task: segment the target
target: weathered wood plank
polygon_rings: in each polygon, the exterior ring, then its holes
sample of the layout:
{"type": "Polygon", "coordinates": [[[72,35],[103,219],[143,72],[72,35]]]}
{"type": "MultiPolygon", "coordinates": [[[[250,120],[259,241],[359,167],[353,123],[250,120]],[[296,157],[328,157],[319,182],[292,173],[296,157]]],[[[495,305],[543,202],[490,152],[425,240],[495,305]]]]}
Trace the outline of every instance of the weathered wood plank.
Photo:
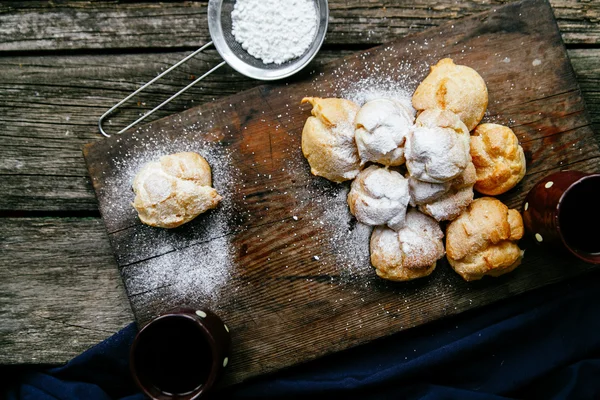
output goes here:
{"type": "Polygon", "coordinates": [[[384,283],[370,271],[368,255],[368,232],[355,224],[347,211],[345,185],[335,185],[312,176],[300,150],[301,133],[310,108],[298,105],[304,96],[340,96],[360,79],[385,77],[400,82],[410,93],[427,73],[429,64],[447,56],[478,70],[489,87],[488,119],[513,125],[525,151],[529,173],[517,187],[501,197],[511,207],[520,207],[524,194],[546,173],[568,167],[590,171],[600,167],[600,145],[590,126],[577,81],[547,3],[543,0],[529,0],[505,6],[497,11],[441,27],[339,60],[315,71],[314,77],[288,85],[266,85],[165,118],[117,137],[86,146],[84,153],[103,217],[138,323],[180,304],[215,306],[234,334],[230,368],[223,384],[231,384],[358,344],[467,309],[477,307],[596,267],[563,259],[526,243],[528,258],[516,272],[499,280],[487,279],[474,285],[464,282],[442,262],[430,279],[405,285],[384,283]],[[215,188],[225,194],[225,204],[178,229],[162,230],[142,225],[130,205],[134,197],[129,184],[142,162],[158,156],[184,150],[203,153],[213,165],[215,188]],[[220,275],[228,282],[208,289],[201,285],[220,275]],[[334,242],[339,235],[345,237],[364,233],[351,242],[334,242]],[[357,265],[346,269],[348,252],[357,265]],[[328,212],[338,217],[331,222],[328,212]]]}
{"type": "MultiPolygon", "coordinates": [[[[159,3],[149,2],[142,3],[86,2],[30,1],[24,2],[8,1],[0,3],[0,51],[56,50],[61,49],[88,49],[197,47],[209,40],[206,16],[207,5],[206,1],[196,1],[159,3]]],[[[422,0],[409,2],[395,1],[330,0],[330,24],[326,45],[351,44],[373,44],[386,42],[407,34],[412,33],[472,14],[494,9],[510,1],[492,0],[471,0],[467,2],[458,2],[451,0],[422,0]]],[[[571,44],[597,44],[600,38],[600,1],[552,0],[552,5],[565,42],[571,44]]]]}
{"type": "MultiPolygon", "coordinates": [[[[0,58],[0,91],[4,94],[0,100],[0,179],[7,190],[0,193],[0,210],[96,210],[97,205],[80,151],[84,144],[101,138],[97,130],[97,119],[106,109],[164,68],[182,57],[185,53],[163,53],[90,56],[8,57],[0,58]]],[[[190,75],[196,75],[217,61],[216,52],[210,52],[184,66],[181,71],[167,77],[157,86],[141,96],[110,119],[114,128],[122,126],[189,82],[190,75]]],[[[260,83],[242,77],[225,68],[211,76],[199,87],[195,88],[158,113],[158,117],[163,117],[196,105],[218,99],[255,86],[260,83]]],[[[569,53],[596,133],[600,132],[600,68],[597,61],[600,57],[600,49],[571,49],[569,53]]],[[[340,57],[350,55],[350,51],[323,50],[318,56],[310,70],[340,57]]]]}
{"type": "Polygon", "coordinates": [[[596,133],[600,135],[600,63],[597,61],[600,60],[600,49],[574,49],[567,52],[569,56],[577,77],[578,82],[586,102],[587,109],[590,115],[596,133]]]}
{"type": "Polygon", "coordinates": [[[0,223],[0,325],[0,364],[27,364],[62,363],[109,336],[130,322],[133,318],[106,235],[104,226],[99,219],[44,218],[40,219],[17,218],[1,218],[0,223]]]}
{"type": "MultiPolygon", "coordinates": [[[[68,176],[48,175],[41,172],[37,174],[31,175],[26,174],[16,175],[0,175],[0,186],[2,190],[0,196],[0,209],[5,213],[12,211],[80,211],[97,212],[97,201],[93,193],[89,178],[84,176],[68,176]]],[[[23,162],[28,162],[27,157],[22,157],[23,162]]],[[[82,161],[78,160],[77,166],[82,161]]],[[[51,159],[46,161],[50,163],[51,159]]]]}

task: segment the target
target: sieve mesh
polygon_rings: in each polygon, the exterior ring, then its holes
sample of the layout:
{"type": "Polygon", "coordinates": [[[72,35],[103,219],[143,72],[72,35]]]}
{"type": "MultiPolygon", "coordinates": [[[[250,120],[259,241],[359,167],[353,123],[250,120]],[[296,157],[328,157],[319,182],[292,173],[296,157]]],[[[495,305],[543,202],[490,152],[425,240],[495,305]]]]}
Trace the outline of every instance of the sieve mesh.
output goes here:
{"type": "Polygon", "coordinates": [[[327,27],[328,17],[328,7],[327,0],[314,0],[318,19],[317,31],[311,45],[302,56],[280,64],[271,63],[266,65],[259,59],[252,56],[236,41],[232,33],[232,26],[231,13],[234,8],[235,0],[209,0],[209,30],[215,46],[222,57],[228,64],[242,74],[256,79],[267,80],[280,79],[291,75],[301,69],[312,60],[318,51],[324,39],[327,27]]]}
{"type": "MultiPolygon", "coordinates": [[[[237,42],[232,32],[232,24],[231,13],[234,8],[235,0],[224,0],[222,5],[221,14],[221,24],[224,38],[227,45],[236,57],[245,63],[254,67],[258,68],[273,69],[277,69],[287,64],[288,65],[294,62],[294,59],[280,65],[272,63],[270,64],[265,64],[259,59],[252,56],[244,50],[239,42],[237,42]]],[[[306,54],[309,50],[307,48],[306,54]]]]}

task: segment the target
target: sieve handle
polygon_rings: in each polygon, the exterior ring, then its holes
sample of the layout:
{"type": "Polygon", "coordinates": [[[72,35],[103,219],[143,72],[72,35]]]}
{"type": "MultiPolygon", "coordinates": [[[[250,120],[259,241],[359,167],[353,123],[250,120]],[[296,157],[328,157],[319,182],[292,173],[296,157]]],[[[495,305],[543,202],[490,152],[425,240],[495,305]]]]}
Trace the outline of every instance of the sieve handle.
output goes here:
{"type": "MultiPolygon", "coordinates": [[[[178,67],[213,44],[212,41],[204,45],[175,64],[154,78],[120,101],[103,114],[99,119],[98,126],[101,134],[106,137],[110,137],[110,135],[106,133],[102,126],[104,119],[112,113],[124,103],[159,79],[178,67]]],[[[132,127],[136,125],[173,100],[216,70],[227,63],[223,61],[204,74],[170,97],[159,105],[136,120],[121,130],[116,134],[120,134],[132,127]]]]}

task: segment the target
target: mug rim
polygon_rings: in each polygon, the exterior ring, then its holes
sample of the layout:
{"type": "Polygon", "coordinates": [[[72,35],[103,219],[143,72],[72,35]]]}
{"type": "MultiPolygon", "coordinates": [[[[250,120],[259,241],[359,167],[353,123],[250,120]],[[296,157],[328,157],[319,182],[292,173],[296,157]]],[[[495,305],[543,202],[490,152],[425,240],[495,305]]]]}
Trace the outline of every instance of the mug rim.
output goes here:
{"type": "Polygon", "coordinates": [[[600,253],[591,253],[579,251],[566,241],[560,224],[561,206],[565,197],[572,189],[586,180],[595,178],[600,179],[600,173],[590,173],[582,176],[567,187],[561,195],[557,202],[556,206],[555,223],[559,238],[567,250],[578,258],[586,262],[595,263],[600,263],[600,253]]]}
{"type": "MultiPolygon", "coordinates": [[[[199,387],[189,392],[181,394],[168,394],[163,392],[157,388],[163,396],[193,400],[197,398],[213,386],[217,379],[219,367],[219,358],[216,341],[214,337],[206,326],[202,322],[200,317],[196,316],[192,309],[185,309],[178,312],[167,312],[152,319],[141,328],[135,337],[130,350],[129,357],[130,371],[136,384],[145,394],[151,398],[156,398],[144,384],[139,377],[135,367],[135,352],[138,347],[141,335],[158,322],[168,319],[181,318],[192,321],[200,330],[204,339],[206,339],[211,349],[212,361],[210,372],[206,381],[199,387]]],[[[209,311],[201,309],[205,312],[209,311]]]]}

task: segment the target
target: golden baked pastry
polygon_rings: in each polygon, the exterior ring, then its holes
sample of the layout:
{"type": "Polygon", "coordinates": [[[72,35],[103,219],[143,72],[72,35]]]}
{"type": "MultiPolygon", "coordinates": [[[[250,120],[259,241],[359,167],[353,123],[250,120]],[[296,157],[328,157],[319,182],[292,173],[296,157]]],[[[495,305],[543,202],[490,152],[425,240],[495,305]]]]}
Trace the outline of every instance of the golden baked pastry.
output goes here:
{"type": "Polygon", "coordinates": [[[312,174],[323,177],[334,182],[341,182],[355,178],[361,169],[360,161],[354,137],[354,127],[353,122],[360,107],[349,100],[334,98],[325,99],[313,97],[303,98],[302,103],[309,103],[313,104],[312,116],[307,119],[302,134],[302,151],[310,166],[312,174]]]}
{"type": "Polygon", "coordinates": [[[401,103],[392,99],[377,99],[368,102],[362,106],[355,118],[355,138],[362,164],[370,161],[389,166],[397,166],[405,163],[404,152],[404,146],[408,133],[412,126],[414,118],[414,110],[409,110],[401,103]]]}
{"type": "Polygon", "coordinates": [[[489,195],[499,195],[511,189],[524,177],[526,170],[526,164],[524,152],[514,132],[508,127],[496,124],[486,123],[476,127],[471,138],[471,155],[476,168],[477,176],[475,188],[478,192],[489,195]]]}
{"type": "Polygon", "coordinates": [[[370,243],[371,257],[371,263],[376,269],[377,275],[384,279],[395,281],[405,281],[427,276],[435,269],[437,260],[444,256],[444,249],[442,240],[443,234],[438,224],[435,220],[411,207],[407,213],[404,227],[397,232],[385,227],[376,227],[372,234],[370,243]]]}
{"type": "Polygon", "coordinates": [[[497,276],[507,273],[515,269],[521,262],[523,253],[518,246],[517,241],[522,238],[524,230],[522,218],[518,210],[510,209],[496,198],[485,197],[474,200],[471,204],[459,217],[448,225],[446,235],[446,250],[448,260],[453,269],[467,281],[482,279],[483,275],[497,276]]]}
{"type": "Polygon", "coordinates": [[[473,186],[476,180],[476,174],[474,164],[470,162],[461,175],[451,181],[440,184],[433,184],[419,181],[409,176],[409,186],[411,193],[411,205],[418,206],[420,211],[434,218],[438,221],[449,221],[453,220],[461,214],[471,203],[474,195],[473,186]]]}
{"type": "Polygon", "coordinates": [[[387,225],[392,229],[397,230],[404,226],[407,207],[410,199],[407,180],[398,172],[372,165],[360,172],[352,184],[347,200],[351,212],[359,222],[372,226],[387,225]]]}
{"type": "Polygon", "coordinates": [[[470,150],[470,133],[464,124],[453,112],[438,109],[424,110],[417,118],[414,129],[409,133],[405,148],[406,166],[411,176],[421,181],[433,183],[442,183],[453,179],[460,175],[471,161],[470,150]]]}
{"type": "Polygon", "coordinates": [[[190,221],[202,213],[217,206],[222,198],[211,185],[211,169],[206,160],[197,153],[189,152],[182,152],[161,157],[158,161],[145,164],[134,178],[133,187],[136,196],[132,205],[137,210],[140,220],[145,224],[156,227],[167,228],[174,228],[190,221]]]}
{"type": "Polygon", "coordinates": [[[488,104],[488,94],[486,85],[482,77],[473,69],[466,66],[454,64],[453,60],[448,57],[439,61],[436,65],[431,67],[430,73],[417,88],[412,98],[413,107],[418,111],[437,108],[451,111],[457,114],[471,132],[482,120],[488,104]]]}

